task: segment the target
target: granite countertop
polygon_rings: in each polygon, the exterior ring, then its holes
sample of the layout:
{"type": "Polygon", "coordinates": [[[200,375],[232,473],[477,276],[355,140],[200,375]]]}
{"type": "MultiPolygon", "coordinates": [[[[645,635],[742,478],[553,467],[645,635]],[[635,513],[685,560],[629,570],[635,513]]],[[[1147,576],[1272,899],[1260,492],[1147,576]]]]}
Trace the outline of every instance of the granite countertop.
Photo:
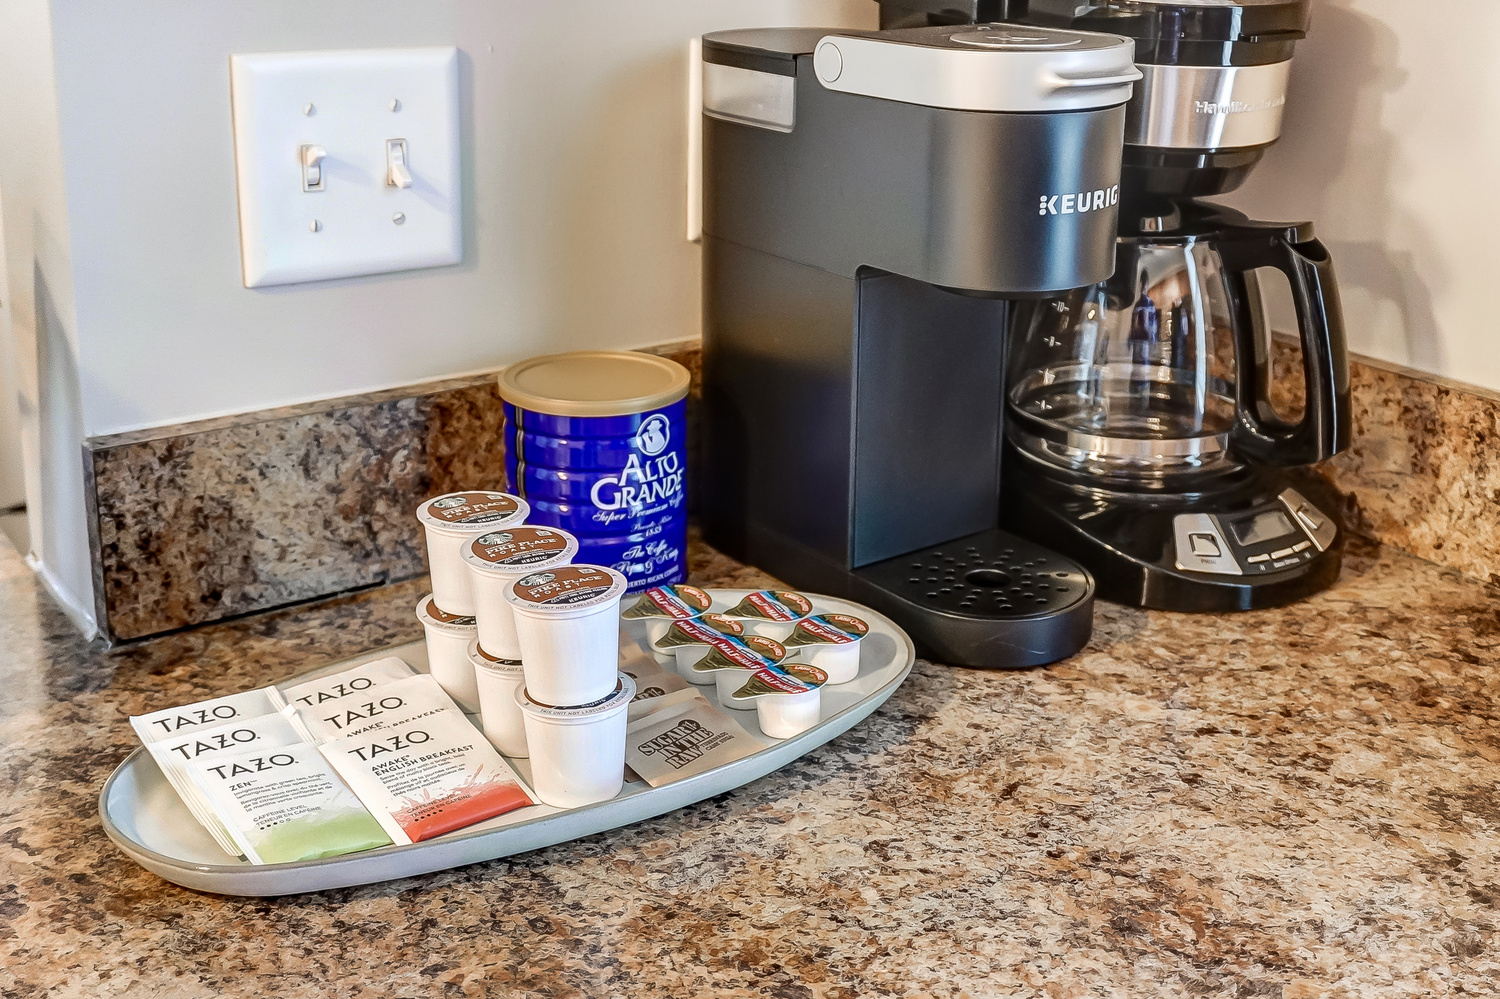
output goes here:
{"type": "MultiPolygon", "coordinates": [[[[1048,669],[1010,673],[957,670],[928,662],[868,721],[788,768],[726,795],[628,828],[512,858],[388,884],[295,897],[245,900],[196,894],[157,879],[122,856],[100,831],[95,798],[108,773],[135,745],[126,715],[247,688],[419,634],[412,612],[420,581],[205,628],[111,654],[87,647],[38,588],[19,557],[0,538],[0,736],[8,782],[0,807],[0,996],[623,996],[1282,996],[1494,995],[1500,988],[1500,716],[1495,705],[1500,608],[1496,592],[1425,562],[1371,546],[1353,548],[1338,586],[1294,608],[1212,618],[1099,605],[1094,639],[1082,654],[1048,669]]],[[[693,578],[704,584],[757,585],[766,578],[696,545],[693,578]]]]}

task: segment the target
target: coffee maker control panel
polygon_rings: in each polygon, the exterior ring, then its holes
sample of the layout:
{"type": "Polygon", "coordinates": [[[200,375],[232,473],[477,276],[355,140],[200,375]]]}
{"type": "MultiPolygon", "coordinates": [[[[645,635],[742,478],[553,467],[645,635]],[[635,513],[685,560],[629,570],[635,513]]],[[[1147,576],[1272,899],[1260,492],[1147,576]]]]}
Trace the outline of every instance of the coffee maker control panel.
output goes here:
{"type": "Polygon", "coordinates": [[[1332,544],[1338,531],[1334,521],[1290,487],[1281,493],[1276,504],[1231,514],[1183,513],[1174,517],[1175,565],[1181,570],[1236,576],[1269,574],[1291,568],[1308,561],[1332,544]]]}

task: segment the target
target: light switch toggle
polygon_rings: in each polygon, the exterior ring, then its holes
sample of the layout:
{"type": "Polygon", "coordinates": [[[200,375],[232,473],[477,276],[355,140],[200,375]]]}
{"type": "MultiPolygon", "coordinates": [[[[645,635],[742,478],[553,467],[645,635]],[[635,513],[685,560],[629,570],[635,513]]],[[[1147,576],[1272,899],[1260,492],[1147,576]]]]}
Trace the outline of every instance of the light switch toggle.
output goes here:
{"type": "Polygon", "coordinates": [[[305,144],[300,147],[300,157],[302,169],[302,188],[306,193],[325,190],[322,163],[326,156],[326,151],[322,146],[305,144]]]}
{"type": "Polygon", "coordinates": [[[386,145],[387,173],[387,185],[404,189],[412,187],[413,179],[408,167],[406,139],[388,139],[386,145]]]}

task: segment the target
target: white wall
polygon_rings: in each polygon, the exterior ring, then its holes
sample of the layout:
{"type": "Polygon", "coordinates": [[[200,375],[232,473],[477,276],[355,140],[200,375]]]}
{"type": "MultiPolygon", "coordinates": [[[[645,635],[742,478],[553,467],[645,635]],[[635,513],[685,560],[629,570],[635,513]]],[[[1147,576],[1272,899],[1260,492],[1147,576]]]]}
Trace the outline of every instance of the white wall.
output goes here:
{"type": "Polygon", "coordinates": [[[1321,0],[1314,7],[1311,34],[1296,50],[1283,134],[1241,191],[1223,200],[1263,218],[1310,218],[1333,254],[1340,283],[1351,350],[1492,389],[1500,389],[1500,346],[1495,333],[1500,199],[1494,195],[1500,150],[1500,60],[1494,55],[1494,39],[1500,35],[1500,4],[1478,0],[1321,0]]]}
{"type": "Polygon", "coordinates": [[[872,0],[582,0],[566,4],[494,0],[267,0],[236,4],[160,0],[0,0],[0,174],[15,328],[32,388],[21,400],[40,454],[34,542],[54,589],[83,616],[91,603],[79,447],[83,437],[356,392],[489,367],[535,353],[576,348],[635,346],[698,334],[700,251],[684,239],[687,39],[718,27],[778,24],[875,24],[872,0]],[[251,291],[241,287],[227,59],[236,52],[456,44],[462,54],[465,260],[450,268],[251,291]]]}

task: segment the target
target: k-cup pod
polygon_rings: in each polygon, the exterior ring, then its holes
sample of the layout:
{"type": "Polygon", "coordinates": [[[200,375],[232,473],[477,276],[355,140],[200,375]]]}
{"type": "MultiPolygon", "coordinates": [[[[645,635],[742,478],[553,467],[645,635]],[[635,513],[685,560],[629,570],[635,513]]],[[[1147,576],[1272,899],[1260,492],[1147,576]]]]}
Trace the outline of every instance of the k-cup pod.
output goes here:
{"type": "Polygon", "coordinates": [[[778,663],[785,658],[786,649],[772,639],[754,635],[737,640],[722,635],[712,649],[691,668],[690,675],[696,683],[703,683],[705,677],[715,683],[721,703],[725,707],[749,710],[752,705],[733,703],[730,696],[743,682],[743,675],[760,668],[778,663]]]}
{"type": "Polygon", "coordinates": [[[474,616],[447,613],[435,604],[434,595],[427,595],[418,603],[416,613],[424,627],[430,674],[450,697],[467,713],[479,710],[478,691],[473,667],[467,655],[467,647],[478,635],[474,616]]]}
{"type": "Polygon", "coordinates": [[[735,706],[755,704],[762,733],[773,738],[790,738],[815,726],[821,718],[821,688],[827,681],[827,674],[817,667],[801,663],[789,663],[778,666],[770,665],[754,671],[730,697],[735,706]]]}
{"type": "Polygon", "coordinates": [[[447,494],[424,501],[417,509],[417,515],[425,530],[432,591],[438,607],[451,614],[470,615],[475,614],[470,572],[462,557],[462,549],[467,541],[478,535],[524,523],[530,511],[526,500],[508,493],[489,491],[468,491],[447,494]]]}
{"type": "Polygon", "coordinates": [[[789,634],[790,625],[812,613],[812,603],[805,595],[792,591],[763,590],[749,593],[733,606],[724,611],[725,616],[744,621],[748,633],[762,635],[780,640],[789,634]]]}
{"type": "Polygon", "coordinates": [[[464,543],[460,553],[471,575],[479,641],[485,650],[504,659],[521,659],[521,654],[515,631],[514,616],[505,594],[510,585],[524,575],[572,563],[577,555],[579,541],[565,530],[533,526],[515,527],[484,533],[464,543]]]}
{"type": "Polygon", "coordinates": [[[477,639],[469,643],[467,654],[473,666],[477,683],[482,727],[486,738],[503,755],[513,758],[526,758],[528,754],[524,721],[516,696],[524,686],[524,673],[521,661],[497,658],[488,654],[477,639]]]}
{"type": "Polygon", "coordinates": [[[850,615],[831,613],[807,617],[795,624],[789,636],[781,641],[790,650],[802,650],[801,658],[827,673],[829,685],[842,684],[855,679],[859,672],[860,643],[869,630],[867,622],[850,615]]]}
{"type": "Polygon", "coordinates": [[[685,677],[690,675],[693,665],[707,655],[718,637],[742,638],[746,633],[742,622],[716,614],[708,613],[696,618],[672,622],[665,633],[653,646],[653,654],[668,654],[674,656],[677,673],[685,677]]]}
{"type": "Polygon", "coordinates": [[[520,576],[505,592],[513,612],[527,687],[538,703],[557,705],[589,704],[606,696],[617,681],[620,639],[618,606],[627,584],[624,576],[611,568],[577,563],[520,576]]]}
{"type": "Polygon", "coordinates": [[[564,808],[578,807],[614,798],[623,786],[624,763],[628,706],[636,691],[633,679],[619,673],[614,688],[603,697],[579,706],[557,707],[538,701],[526,686],[515,693],[515,700],[523,715],[535,794],[546,804],[564,808]]]}
{"type": "MultiPolygon", "coordinates": [[[[673,621],[690,619],[700,615],[709,609],[712,601],[708,593],[697,587],[681,584],[655,587],[641,593],[634,604],[623,612],[622,616],[629,628],[635,622],[644,622],[646,646],[655,653],[655,644],[665,633],[673,621]]],[[[667,661],[663,655],[657,655],[658,661],[667,661]]]]}

